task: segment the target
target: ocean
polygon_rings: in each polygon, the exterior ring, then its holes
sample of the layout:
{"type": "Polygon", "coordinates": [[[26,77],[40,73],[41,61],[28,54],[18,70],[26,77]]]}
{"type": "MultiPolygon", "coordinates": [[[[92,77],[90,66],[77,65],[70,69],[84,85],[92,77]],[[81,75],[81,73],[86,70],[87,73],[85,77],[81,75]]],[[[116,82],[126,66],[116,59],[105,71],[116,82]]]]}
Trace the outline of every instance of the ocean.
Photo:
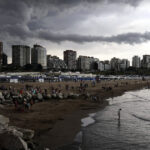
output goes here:
{"type": "Polygon", "coordinates": [[[89,117],[82,119],[83,124],[82,125],[82,130],[77,136],[75,140],[76,141],[81,143],[79,149],[86,150],[149,150],[150,148],[150,90],[148,89],[144,89],[142,90],[134,91],[130,92],[126,92],[124,95],[108,99],[109,103],[107,107],[100,111],[95,114],[91,114],[89,117]],[[120,114],[120,120],[118,120],[118,109],[122,108],[121,109],[120,114]]]}
{"type": "Polygon", "coordinates": [[[82,125],[81,131],[76,136],[73,144],[62,147],[58,150],[150,150],[150,89],[144,89],[142,90],[127,92],[120,96],[108,99],[109,105],[102,110],[96,113],[88,115],[90,116],[85,118],[81,119],[82,125]],[[120,120],[118,120],[118,110],[121,109],[120,114],[120,120]]]}

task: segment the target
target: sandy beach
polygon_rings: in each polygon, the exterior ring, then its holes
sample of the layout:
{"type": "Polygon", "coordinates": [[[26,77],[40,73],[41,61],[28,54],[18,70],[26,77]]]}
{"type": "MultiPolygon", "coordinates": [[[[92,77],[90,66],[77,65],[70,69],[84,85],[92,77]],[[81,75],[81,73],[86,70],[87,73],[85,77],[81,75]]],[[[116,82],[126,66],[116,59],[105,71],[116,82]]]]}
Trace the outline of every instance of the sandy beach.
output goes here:
{"type": "MultiPolygon", "coordinates": [[[[53,99],[46,101],[35,103],[29,111],[25,112],[20,112],[16,111],[13,105],[5,105],[4,108],[0,108],[0,114],[1,114],[10,118],[10,125],[11,125],[23,128],[31,129],[35,130],[35,134],[34,141],[37,145],[39,149],[46,147],[51,148],[52,150],[65,145],[71,144],[76,135],[80,131],[81,125],[81,118],[86,117],[90,113],[95,112],[104,108],[108,104],[105,100],[110,97],[113,97],[121,95],[127,91],[141,89],[149,85],[149,81],[135,80],[114,80],[112,81],[102,81],[93,85],[91,81],[83,82],[88,84],[88,87],[86,89],[78,99],[69,99],[59,100],[53,99]],[[99,97],[99,101],[94,101],[90,99],[92,95],[99,97]],[[85,97],[84,95],[87,95],[88,92],[89,97],[85,97]]],[[[53,83],[16,83],[18,84],[10,83],[0,84],[1,86],[3,85],[7,87],[11,86],[17,89],[24,89],[26,84],[33,86],[40,86],[43,90],[46,89],[50,92],[52,87],[57,88],[61,88],[61,92],[65,94],[73,93],[80,94],[82,93],[76,88],[80,86],[80,82],[57,82],[53,83]],[[70,87],[66,91],[66,83],[70,87]]]]}

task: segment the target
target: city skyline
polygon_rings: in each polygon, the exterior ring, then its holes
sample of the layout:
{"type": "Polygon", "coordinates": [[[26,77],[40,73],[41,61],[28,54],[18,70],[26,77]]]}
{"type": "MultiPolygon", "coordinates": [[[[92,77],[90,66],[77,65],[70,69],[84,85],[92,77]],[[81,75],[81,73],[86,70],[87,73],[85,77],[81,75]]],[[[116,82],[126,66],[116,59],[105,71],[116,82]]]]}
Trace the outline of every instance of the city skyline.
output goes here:
{"type": "MultiPolygon", "coordinates": [[[[21,67],[25,69],[27,69],[27,67],[35,69],[39,68],[39,69],[43,68],[45,70],[65,70],[76,71],[74,70],[83,71],[124,71],[131,67],[130,66],[134,67],[131,69],[149,69],[150,67],[150,55],[143,55],[143,56],[142,60],[139,56],[135,55],[132,58],[132,65],[129,64],[131,64],[129,60],[124,58],[123,59],[115,57],[111,58],[111,61],[107,60],[103,61],[98,59],[94,57],[88,56],[79,55],[79,57],[77,57],[77,51],[71,50],[65,50],[63,53],[64,58],[63,60],[56,56],[48,55],[47,54],[47,50],[43,46],[35,44],[31,49],[30,46],[24,45],[12,45],[12,67],[17,67],[15,68],[21,67]]],[[[1,51],[2,55],[1,60],[2,67],[4,66],[6,70],[7,64],[7,56],[3,51],[3,44],[1,41],[1,51]]]]}
{"type": "MultiPolygon", "coordinates": [[[[11,45],[12,58],[13,60],[13,48],[14,46],[21,47],[29,47],[29,48],[31,51],[32,53],[32,46],[34,47],[36,45],[41,47],[44,48],[47,54],[47,56],[57,57],[58,58],[64,60],[64,52],[67,51],[72,51],[76,52],[76,60],[81,57],[88,57],[96,59],[99,59],[99,61],[104,61],[104,62],[107,61],[111,61],[111,59],[115,58],[120,59],[124,60],[122,59],[127,59],[128,60],[132,63],[134,57],[136,56],[140,58],[141,59],[146,55],[150,56],[150,54],[142,54],[141,56],[134,54],[136,55],[131,56],[131,59],[128,59],[124,57],[120,58],[122,57],[118,57],[114,56],[109,59],[106,58],[105,61],[104,59],[100,59],[97,57],[91,56],[87,54],[86,56],[86,54],[84,55],[79,54],[76,50],[64,50],[62,53],[62,57],[60,57],[56,55],[49,54],[47,53],[47,49],[44,47],[40,45],[39,46],[36,42],[36,44],[31,45],[33,46],[25,45],[26,44],[20,45],[11,45]]],[[[12,62],[14,61],[9,62],[9,61],[8,59],[8,64],[14,63],[12,62]]],[[[4,53],[5,55],[4,46],[2,50],[4,53]]],[[[0,41],[2,44],[3,45],[4,45],[2,41],[0,41]]],[[[132,66],[132,64],[129,65],[132,66]]]]}
{"type": "Polygon", "coordinates": [[[30,46],[36,43],[43,46],[47,48],[47,54],[56,55],[63,59],[63,51],[67,49],[71,49],[77,51],[80,55],[97,57],[101,60],[109,60],[113,57],[126,58],[131,61],[133,55],[137,55],[141,57],[146,54],[149,54],[150,34],[149,30],[150,24],[149,15],[150,17],[150,9],[149,11],[150,2],[147,0],[129,0],[131,1],[123,0],[92,0],[79,0],[75,1],[71,0],[48,0],[43,0],[42,2],[33,0],[12,1],[8,0],[0,0],[0,7],[1,13],[0,18],[1,20],[0,39],[4,44],[4,53],[5,51],[8,55],[10,59],[11,55],[11,45],[28,45],[30,46]]]}

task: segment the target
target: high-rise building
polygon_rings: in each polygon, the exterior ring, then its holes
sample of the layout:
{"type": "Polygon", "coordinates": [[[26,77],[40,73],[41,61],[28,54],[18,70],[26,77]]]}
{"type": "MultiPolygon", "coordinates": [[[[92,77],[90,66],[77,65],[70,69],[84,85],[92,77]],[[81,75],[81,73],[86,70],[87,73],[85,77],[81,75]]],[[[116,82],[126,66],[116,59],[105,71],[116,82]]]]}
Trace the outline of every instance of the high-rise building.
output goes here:
{"type": "Polygon", "coordinates": [[[130,64],[130,61],[126,59],[124,59],[114,58],[116,57],[112,58],[110,62],[111,66],[111,69],[115,71],[127,70],[125,69],[129,68],[130,64]]]}
{"type": "Polygon", "coordinates": [[[87,56],[79,56],[77,64],[78,70],[83,71],[90,71],[99,70],[103,70],[103,63],[98,60],[100,59],[96,58],[87,56]]]}
{"type": "Polygon", "coordinates": [[[122,59],[120,64],[120,68],[121,70],[125,70],[130,67],[130,61],[127,59],[122,59]]]}
{"type": "Polygon", "coordinates": [[[34,64],[40,64],[43,68],[44,69],[48,68],[47,67],[47,53],[45,48],[39,45],[34,45],[31,52],[31,63],[34,64]]]}
{"type": "Polygon", "coordinates": [[[76,70],[77,66],[76,60],[77,54],[77,52],[72,50],[68,50],[64,51],[64,60],[69,70],[76,70]]]}
{"type": "Polygon", "coordinates": [[[2,60],[3,48],[3,42],[0,42],[0,68],[2,65],[2,60]]]}
{"type": "Polygon", "coordinates": [[[150,68],[150,55],[143,55],[142,63],[142,67],[146,68],[150,68]]]}
{"type": "Polygon", "coordinates": [[[29,46],[23,45],[13,45],[12,48],[12,61],[13,65],[17,66],[21,66],[21,67],[27,64],[30,64],[31,62],[31,50],[29,46]]]}
{"type": "Polygon", "coordinates": [[[103,61],[101,61],[97,64],[99,64],[98,67],[99,65],[98,70],[103,71],[105,70],[105,66],[103,61]]]}
{"type": "Polygon", "coordinates": [[[134,56],[132,59],[132,67],[136,68],[140,68],[141,66],[141,60],[139,56],[134,56]]]}
{"type": "Polygon", "coordinates": [[[66,71],[67,67],[67,66],[63,60],[56,56],[47,55],[47,69],[54,70],[64,70],[65,69],[66,71]]]}
{"type": "Polygon", "coordinates": [[[111,66],[109,60],[105,60],[104,63],[104,71],[107,71],[111,70],[111,66]]]}
{"type": "Polygon", "coordinates": [[[6,66],[7,64],[7,56],[4,52],[2,55],[2,65],[6,66]]]}
{"type": "Polygon", "coordinates": [[[90,57],[91,67],[92,72],[93,71],[98,70],[103,70],[103,63],[99,61],[99,59],[98,58],[90,57]]]}
{"type": "Polygon", "coordinates": [[[79,56],[77,64],[78,68],[78,70],[83,71],[89,71],[91,68],[91,64],[90,57],[86,56],[79,56]]]}
{"type": "Polygon", "coordinates": [[[111,69],[116,71],[120,71],[120,67],[121,59],[117,58],[113,57],[115,58],[112,58],[110,62],[111,66],[111,69]]]}

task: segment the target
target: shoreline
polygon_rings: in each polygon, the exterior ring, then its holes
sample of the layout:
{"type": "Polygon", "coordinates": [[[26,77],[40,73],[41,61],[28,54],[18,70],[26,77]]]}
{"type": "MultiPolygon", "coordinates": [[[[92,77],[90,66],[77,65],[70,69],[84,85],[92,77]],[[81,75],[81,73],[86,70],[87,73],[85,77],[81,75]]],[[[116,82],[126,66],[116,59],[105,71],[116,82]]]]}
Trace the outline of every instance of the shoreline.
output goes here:
{"type": "MultiPolygon", "coordinates": [[[[64,122],[61,124],[65,125],[70,126],[70,121],[72,121],[72,118],[76,117],[74,121],[74,122],[71,123],[72,126],[77,125],[74,129],[75,130],[72,130],[68,128],[63,131],[61,129],[61,134],[64,134],[59,137],[55,137],[54,134],[59,135],[60,131],[59,133],[60,122],[57,122],[55,128],[54,126],[54,131],[53,129],[49,132],[52,132],[52,137],[49,138],[52,147],[49,148],[52,150],[70,150],[70,148],[74,147],[74,142],[75,144],[75,148],[77,144],[80,145],[80,143],[76,143],[76,141],[74,141],[78,133],[81,132],[82,124],[81,120],[85,118],[90,117],[89,115],[93,113],[95,113],[95,114],[103,109],[109,105],[107,102],[105,105],[101,106],[91,110],[84,110],[79,112],[75,112],[69,115],[69,117],[65,118],[64,117],[64,122]],[[66,131],[70,133],[68,137],[66,135],[66,131]],[[76,122],[76,124],[73,123],[76,122]],[[57,125],[58,123],[58,127],[57,125]]],[[[122,94],[118,93],[120,94],[113,96],[115,97],[123,95],[125,92],[134,91],[144,89],[142,88],[140,89],[136,88],[138,89],[125,90],[122,94]]],[[[108,100],[106,99],[111,98],[109,97],[105,99],[108,100]]]]}
{"type": "Polygon", "coordinates": [[[65,145],[70,145],[73,141],[78,132],[81,130],[81,119],[87,117],[89,113],[94,113],[99,111],[107,106],[107,104],[106,99],[122,95],[124,92],[128,91],[141,89],[145,87],[147,87],[148,81],[137,80],[135,81],[128,81],[124,80],[122,81],[117,81],[113,83],[110,82],[112,81],[97,83],[97,84],[95,88],[90,87],[87,91],[91,94],[98,94],[99,96],[104,102],[103,104],[96,103],[89,101],[80,99],[78,100],[62,100],[58,102],[52,102],[54,101],[48,102],[43,102],[35,104],[32,109],[32,112],[24,113],[22,114],[14,112],[11,107],[9,107],[5,109],[0,109],[0,114],[4,115],[10,118],[10,125],[14,125],[19,127],[32,129],[35,130],[35,136],[33,140],[36,144],[39,143],[39,144],[36,149],[50,148],[52,150],[54,150],[65,145]],[[105,87],[109,86],[113,87],[112,90],[103,90],[104,85],[105,87]],[[116,82],[117,82],[118,86],[116,86],[116,82]]]}
{"type": "Polygon", "coordinates": [[[94,113],[103,109],[107,104],[107,103],[104,105],[93,109],[81,110],[77,110],[74,112],[73,112],[70,114],[65,115],[63,120],[61,120],[57,121],[53,128],[45,132],[43,132],[43,135],[39,137],[35,137],[36,141],[41,141],[41,145],[39,148],[39,150],[45,146],[46,147],[50,148],[51,150],[55,150],[66,146],[71,145],[74,143],[74,140],[76,136],[81,130],[81,119],[82,119],[88,116],[89,114],[94,113]],[[46,140],[49,139],[49,141],[46,140]]]}

